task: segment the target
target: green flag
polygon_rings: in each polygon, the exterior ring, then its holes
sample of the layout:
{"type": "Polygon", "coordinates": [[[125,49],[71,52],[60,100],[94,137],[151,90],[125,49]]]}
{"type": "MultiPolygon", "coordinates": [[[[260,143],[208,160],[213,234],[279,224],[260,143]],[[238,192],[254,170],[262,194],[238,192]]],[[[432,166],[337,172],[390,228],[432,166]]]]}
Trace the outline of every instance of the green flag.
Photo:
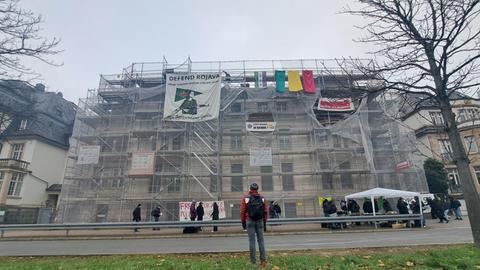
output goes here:
{"type": "Polygon", "coordinates": [[[285,91],[285,71],[276,70],[275,72],[276,90],[276,91],[280,93],[284,93],[285,91]]]}

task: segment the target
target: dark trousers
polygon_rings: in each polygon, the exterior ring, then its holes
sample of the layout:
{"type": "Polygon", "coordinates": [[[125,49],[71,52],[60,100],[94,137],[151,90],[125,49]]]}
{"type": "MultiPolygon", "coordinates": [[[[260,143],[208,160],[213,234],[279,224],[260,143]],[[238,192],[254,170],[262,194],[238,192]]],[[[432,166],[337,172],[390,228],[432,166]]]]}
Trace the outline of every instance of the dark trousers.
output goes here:
{"type": "MultiPolygon", "coordinates": [[[[159,220],[159,216],[153,216],[155,222],[158,222],[159,220]]],[[[160,230],[160,228],[158,227],[154,227],[153,230],[160,230]]]]}
{"type": "Polygon", "coordinates": [[[254,221],[252,220],[248,220],[247,223],[247,231],[249,240],[249,244],[250,256],[251,263],[255,264],[256,262],[256,245],[255,240],[257,240],[259,248],[260,254],[260,258],[261,262],[266,261],[266,255],[265,251],[264,242],[263,232],[264,228],[263,220],[254,221]]]}

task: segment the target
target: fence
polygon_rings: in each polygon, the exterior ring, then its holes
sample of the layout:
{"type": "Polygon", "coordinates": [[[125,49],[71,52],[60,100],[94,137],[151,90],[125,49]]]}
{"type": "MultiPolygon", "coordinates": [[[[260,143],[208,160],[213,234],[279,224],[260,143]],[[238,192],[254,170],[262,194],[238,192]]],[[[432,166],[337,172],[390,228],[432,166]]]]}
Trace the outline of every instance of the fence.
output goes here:
{"type": "MultiPolygon", "coordinates": [[[[64,230],[68,236],[70,230],[109,229],[118,229],[151,228],[179,228],[193,226],[209,226],[230,227],[241,226],[240,220],[213,220],[211,221],[178,221],[150,222],[129,222],[107,223],[76,223],[54,224],[22,224],[0,225],[0,236],[3,237],[6,231],[51,230],[64,230]]],[[[295,218],[271,219],[267,221],[267,225],[309,224],[336,223],[372,222],[402,221],[423,220],[422,215],[380,215],[378,216],[349,216],[329,217],[295,218]]]]}

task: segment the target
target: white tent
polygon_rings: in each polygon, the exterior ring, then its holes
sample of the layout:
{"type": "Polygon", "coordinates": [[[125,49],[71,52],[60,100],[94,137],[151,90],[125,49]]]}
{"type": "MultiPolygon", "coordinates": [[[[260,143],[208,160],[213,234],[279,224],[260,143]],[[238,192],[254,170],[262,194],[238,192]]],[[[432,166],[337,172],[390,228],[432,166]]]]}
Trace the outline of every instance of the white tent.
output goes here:
{"type": "Polygon", "coordinates": [[[346,201],[348,199],[368,198],[375,197],[394,198],[405,197],[409,198],[418,197],[420,196],[420,193],[407,191],[388,189],[382,188],[375,188],[373,189],[372,189],[356,193],[345,196],[346,201]]]}
{"type": "MultiPolygon", "coordinates": [[[[420,200],[420,193],[400,190],[387,189],[383,188],[374,188],[372,189],[352,194],[345,196],[345,200],[352,199],[357,199],[370,198],[372,206],[373,212],[374,217],[375,215],[374,198],[378,197],[391,198],[396,198],[405,197],[409,198],[418,197],[420,200]]],[[[423,215],[423,211],[421,205],[420,208],[420,215],[423,215]]],[[[422,228],[423,226],[423,219],[422,221],[422,228]]],[[[420,204],[422,203],[419,201],[420,204]]]]}

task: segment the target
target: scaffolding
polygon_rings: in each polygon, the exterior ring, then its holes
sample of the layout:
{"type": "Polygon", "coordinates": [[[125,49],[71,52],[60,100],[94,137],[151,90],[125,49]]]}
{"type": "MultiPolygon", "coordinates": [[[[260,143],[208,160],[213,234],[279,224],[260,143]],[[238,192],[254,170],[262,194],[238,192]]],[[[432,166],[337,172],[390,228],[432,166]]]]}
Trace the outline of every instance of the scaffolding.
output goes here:
{"type": "Polygon", "coordinates": [[[193,62],[188,59],[184,64],[173,65],[166,62],[135,63],[124,69],[121,74],[101,75],[98,89],[88,91],[87,98],[80,100],[76,118],[60,201],[59,222],[97,222],[130,220],[133,208],[140,202],[146,209],[147,219],[151,209],[157,205],[162,206],[165,220],[179,220],[179,202],[195,200],[200,201],[223,200],[228,218],[239,218],[240,197],[248,190],[249,183],[256,182],[267,199],[278,201],[287,217],[318,216],[322,214],[319,197],[331,196],[339,200],[346,194],[376,187],[382,187],[424,192],[428,191],[422,165],[415,153],[414,135],[404,129],[385,112],[385,98],[373,92],[364,81],[370,79],[352,69],[348,70],[336,60],[296,60],[193,62]],[[222,73],[221,107],[218,119],[193,123],[167,121],[163,119],[166,72],[218,72],[222,73]],[[312,70],[317,88],[316,94],[290,93],[275,92],[274,70],[312,70]],[[338,112],[320,111],[315,109],[320,97],[336,98],[347,97],[352,98],[356,110],[352,112],[338,112]],[[154,155],[153,173],[131,175],[130,167],[139,152],[154,155]],[[98,161],[93,164],[78,164],[79,150],[87,146],[100,147],[98,161]],[[249,131],[245,124],[255,118],[276,122],[272,131],[249,131]],[[253,152],[259,149],[267,150],[267,157],[271,157],[271,166],[259,166],[250,163],[253,152]],[[255,88],[254,72],[266,72],[266,87],[255,88]]]}

